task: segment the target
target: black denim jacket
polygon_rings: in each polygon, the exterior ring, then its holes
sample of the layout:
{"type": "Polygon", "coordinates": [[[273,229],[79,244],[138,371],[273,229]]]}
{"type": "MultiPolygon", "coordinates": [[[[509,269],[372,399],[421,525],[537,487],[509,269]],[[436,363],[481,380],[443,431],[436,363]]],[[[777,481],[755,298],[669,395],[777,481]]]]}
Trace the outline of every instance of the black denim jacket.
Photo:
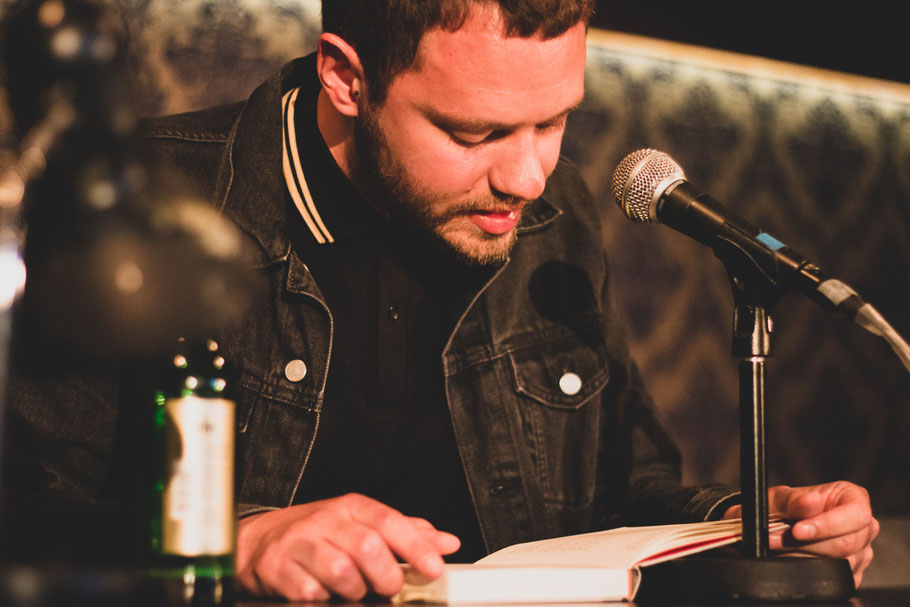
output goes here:
{"type": "MultiPolygon", "coordinates": [[[[573,167],[561,160],[540,199],[525,208],[512,256],[472,298],[463,302],[463,312],[441,356],[447,400],[462,463],[487,549],[491,551],[512,543],[627,524],[689,521],[709,518],[732,493],[727,487],[681,488],[678,452],[654,416],[609,301],[609,273],[603,249],[599,210],[573,167]]],[[[227,355],[243,369],[238,408],[238,486],[241,515],[290,505],[306,476],[307,460],[319,427],[327,373],[332,354],[333,317],[303,259],[292,250],[285,229],[285,188],[281,165],[281,96],[290,86],[312,81],[312,60],[294,61],[256,90],[246,103],[155,120],[147,132],[154,155],[210,194],[213,201],[255,244],[264,280],[242,325],[221,338],[227,355]],[[307,374],[299,381],[290,381],[285,370],[290,361],[304,361],[307,374]]],[[[12,395],[18,431],[33,433],[33,467],[43,468],[44,488],[91,498],[104,492],[117,456],[110,434],[116,414],[116,385],[86,388],[91,398],[43,394],[19,385],[12,395]],[[60,425],[78,416],[72,409],[87,410],[77,432],[62,432],[60,425]],[[63,460],[64,453],[77,454],[76,462],[63,460]],[[68,404],[46,402],[55,396],[68,404]]]]}

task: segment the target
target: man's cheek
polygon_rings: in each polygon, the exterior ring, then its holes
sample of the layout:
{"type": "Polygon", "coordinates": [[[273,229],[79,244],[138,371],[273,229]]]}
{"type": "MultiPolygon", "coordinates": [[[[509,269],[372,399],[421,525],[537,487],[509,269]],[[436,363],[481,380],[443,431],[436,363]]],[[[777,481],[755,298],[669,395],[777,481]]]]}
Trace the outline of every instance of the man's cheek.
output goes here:
{"type": "Polygon", "coordinates": [[[481,163],[462,154],[445,151],[425,150],[404,165],[413,183],[424,190],[433,192],[439,195],[462,196],[474,194],[484,194],[479,189],[484,179],[485,172],[481,163]]]}
{"type": "Polygon", "coordinates": [[[542,155],[542,167],[544,174],[548,177],[551,175],[558,163],[561,147],[562,138],[560,137],[554,144],[548,145],[543,154],[542,155]]]}

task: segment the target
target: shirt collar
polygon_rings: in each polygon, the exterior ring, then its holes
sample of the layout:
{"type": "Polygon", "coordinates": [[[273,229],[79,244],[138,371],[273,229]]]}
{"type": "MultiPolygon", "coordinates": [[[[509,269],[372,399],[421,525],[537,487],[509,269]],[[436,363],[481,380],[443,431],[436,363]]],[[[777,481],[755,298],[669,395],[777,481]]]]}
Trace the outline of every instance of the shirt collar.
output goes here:
{"type": "Polygon", "coordinates": [[[287,91],[282,98],[282,122],[283,126],[282,161],[285,184],[294,207],[304,226],[298,232],[302,237],[318,244],[327,244],[376,232],[386,221],[372,208],[344,174],[326,145],[319,130],[316,117],[319,82],[313,77],[313,81],[287,91]]]}
{"type": "Polygon", "coordinates": [[[282,160],[283,172],[288,190],[292,200],[308,229],[318,244],[334,243],[334,237],[325,224],[316,206],[303,171],[299,150],[295,122],[295,109],[300,86],[285,93],[282,99],[283,132],[282,151],[282,160]]]}

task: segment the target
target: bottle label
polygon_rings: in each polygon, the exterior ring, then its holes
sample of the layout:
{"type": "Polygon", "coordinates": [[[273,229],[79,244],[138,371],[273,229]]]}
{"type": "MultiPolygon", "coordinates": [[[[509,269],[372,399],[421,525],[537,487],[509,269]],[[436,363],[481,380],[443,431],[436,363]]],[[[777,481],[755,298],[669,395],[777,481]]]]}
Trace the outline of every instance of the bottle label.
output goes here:
{"type": "Polygon", "coordinates": [[[169,419],[165,436],[166,477],[163,496],[162,537],[162,549],[163,553],[187,556],[229,554],[234,551],[235,534],[234,493],[234,443],[235,405],[231,400],[193,397],[168,399],[164,405],[169,419]]]}

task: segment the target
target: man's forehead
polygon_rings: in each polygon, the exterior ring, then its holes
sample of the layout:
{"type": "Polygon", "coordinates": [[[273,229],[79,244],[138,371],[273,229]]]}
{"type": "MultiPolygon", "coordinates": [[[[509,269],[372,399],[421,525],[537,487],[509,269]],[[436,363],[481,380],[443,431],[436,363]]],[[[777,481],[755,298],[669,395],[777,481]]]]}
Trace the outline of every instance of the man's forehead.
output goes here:
{"type": "MultiPolygon", "coordinates": [[[[420,40],[415,60],[408,69],[419,70],[424,67],[424,60],[432,60],[441,52],[458,46],[459,42],[466,41],[470,44],[482,45],[494,53],[489,59],[494,59],[496,50],[504,51],[506,47],[519,45],[523,43],[531,43],[543,52],[556,45],[546,43],[552,41],[555,37],[545,38],[540,31],[525,37],[509,33],[507,23],[498,4],[494,2],[474,2],[467,11],[464,19],[456,29],[439,26],[427,30],[420,40]]],[[[567,30],[579,29],[586,32],[587,26],[582,21],[567,30]]],[[[529,52],[528,61],[533,61],[534,57],[529,52]]]]}
{"type": "Polygon", "coordinates": [[[461,27],[453,31],[438,28],[428,31],[421,41],[417,62],[396,76],[390,87],[389,96],[402,94],[427,101],[444,113],[467,109],[480,110],[486,105],[493,114],[500,108],[530,105],[529,110],[539,109],[541,118],[557,114],[575,103],[582,93],[585,55],[585,25],[580,22],[561,35],[547,40],[538,34],[530,37],[507,36],[505,32],[501,15],[492,5],[483,5],[472,10],[461,27]]]}

